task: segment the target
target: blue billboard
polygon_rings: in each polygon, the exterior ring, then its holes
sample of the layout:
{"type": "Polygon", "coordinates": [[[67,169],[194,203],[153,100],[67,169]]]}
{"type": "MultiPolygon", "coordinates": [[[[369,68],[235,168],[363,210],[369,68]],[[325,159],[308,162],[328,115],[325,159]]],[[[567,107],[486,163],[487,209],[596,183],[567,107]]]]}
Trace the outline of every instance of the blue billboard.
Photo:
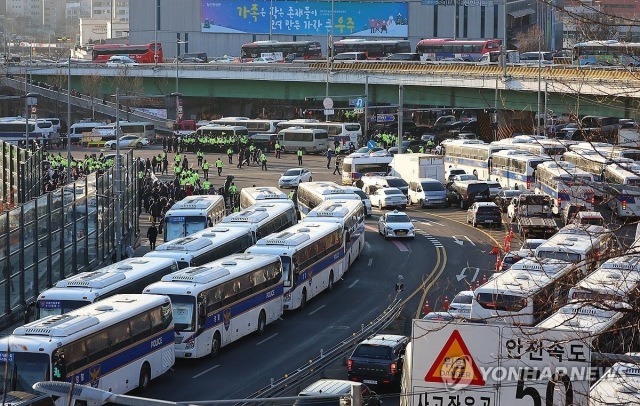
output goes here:
{"type": "Polygon", "coordinates": [[[238,33],[304,35],[322,35],[370,37],[408,37],[408,3],[396,2],[348,2],[314,1],[254,0],[226,0],[212,1],[202,0],[201,26],[203,33],[238,33]],[[331,33],[332,17],[332,3],[334,28],[331,33]]]}

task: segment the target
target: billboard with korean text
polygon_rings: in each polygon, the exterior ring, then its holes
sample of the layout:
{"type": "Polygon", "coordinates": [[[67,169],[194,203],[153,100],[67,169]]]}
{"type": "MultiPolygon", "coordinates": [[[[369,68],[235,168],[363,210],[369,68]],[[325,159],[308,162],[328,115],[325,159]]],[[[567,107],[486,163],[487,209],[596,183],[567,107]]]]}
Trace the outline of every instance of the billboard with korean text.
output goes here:
{"type": "Polygon", "coordinates": [[[308,35],[323,35],[369,37],[408,37],[408,3],[396,2],[351,2],[260,0],[202,0],[201,26],[203,33],[234,33],[308,35]],[[333,3],[333,13],[334,29],[331,33],[333,3]]]}

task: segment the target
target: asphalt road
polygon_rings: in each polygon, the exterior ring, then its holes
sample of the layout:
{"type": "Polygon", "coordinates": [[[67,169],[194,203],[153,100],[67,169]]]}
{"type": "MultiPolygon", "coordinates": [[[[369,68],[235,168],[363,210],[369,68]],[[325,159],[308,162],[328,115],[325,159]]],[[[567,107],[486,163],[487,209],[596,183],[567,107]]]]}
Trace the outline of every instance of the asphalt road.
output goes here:
{"type": "MultiPolygon", "coordinates": [[[[199,401],[211,399],[233,399],[242,398],[269,384],[270,380],[279,378],[301,366],[320,353],[346,338],[379,315],[396,296],[395,287],[399,275],[403,275],[404,291],[398,295],[406,302],[402,318],[395,328],[409,335],[410,319],[421,316],[424,303],[428,300],[431,311],[441,310],[445,298],[452,299],[456,293],[474,286],[492,273],[495,267],[496,256],[490,254],[491,248],[503,243],[506,230],[474,228],[466,224],[466,212],[455,208],[426,210],[408,206],[407,211],[419,233],[413,241],[395,240],[386,241],[377,232],[378,209],[374,209],[373,216],[367,220],[367,228],[365,249],[361,257],[335,286],[333,292],[327,292],[310,301],[304,310],[284,313],[282,319],[268,326],[265,335],[247,337],[222,349],[218,357],[198,360],[178,360],[172,371],[153,381],[150,390],[143,396],[172,401],[199,401]]],[[[225,155],[223,175],[233,175],[238,189],[250,186],[276,186],[280,174],[286,169],[297,166],[297,157],[289,154],[280,159],[269,156],[268,171],[261,171],[258,166],[240,169],[228,164],[225,155]]],[[[304,165],[311,170],[315,181],[328,180],[340,183],[340,177],[326,169],[326,158],[322,156],[304,156],[304,165]]],[[[162,151],[160,145],[134,151],[136,156],[147,158],[162,151]]],[[[336,365],[323,376],[346,378],[346,366],[336,365]]],[[[73,155],[79,157],[92,153],[101,153],[99,149],[74,148],[73,155]]],[[[398,405],[398,397],[388,393],[385,405],[398,405]]],[[[218,154],[208,154],[204,157],[212,164],[217,158],[218,154]]],[[[218,184],[214,173],[213,180],[215,188],[221,186],[224,176],[218,184]]],[[[190,153],[187,158],[195,165],[195,154],[190,153]]],[[[630,229],[622,229],[621,233],[631,234],[630,229]]],[[[515,240],[511,247],[516,248],[519,244],[515,240]]],[[[291,388],[293,393],[302,388],[291,388]]],[[[142,223],[142,235],[146,231],[142,223]]],[[[165,175],[161,179],[171,179],[165,175]]]]}

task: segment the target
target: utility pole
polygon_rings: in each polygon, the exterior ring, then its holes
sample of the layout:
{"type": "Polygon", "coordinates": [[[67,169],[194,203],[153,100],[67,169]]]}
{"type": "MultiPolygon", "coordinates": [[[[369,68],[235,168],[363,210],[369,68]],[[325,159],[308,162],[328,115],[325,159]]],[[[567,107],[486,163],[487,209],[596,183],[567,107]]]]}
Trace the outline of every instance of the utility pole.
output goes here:
{"type": "Polygon", "coordinates": [[[399,97],[398,116],[397,114],[398,122],[398,155],[403,153],[402,145],[403,141],[403,109],[404,85],[399,85],[399,97]]]}
{"type": "Polygon", "coordinates": [[[365,76],[365,86],[364,97],[365,101],[364,112],[364,144],[366,144],[368,140],[368,86],[368,81],[369,75],[365,76]]]}

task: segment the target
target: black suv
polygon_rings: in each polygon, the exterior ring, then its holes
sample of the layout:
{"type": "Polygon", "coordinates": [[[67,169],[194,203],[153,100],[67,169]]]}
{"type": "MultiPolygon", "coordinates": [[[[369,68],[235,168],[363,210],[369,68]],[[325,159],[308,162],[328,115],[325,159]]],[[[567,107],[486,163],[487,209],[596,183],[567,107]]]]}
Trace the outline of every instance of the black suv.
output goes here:
{"type": "Polygon", "coordinates": [[[489,187],[486,182],[474,180],[469,180],[465,181],[456,181],[448,183],[446,188],[447,192],[447,203],[450,205],[458,205],[462,209],[466,209],[476,201],[485,202],[491,201],[489,187]]]}
{"type": "Polygon", "coordinates": [[[348,371],[348,379],[352,381],[356,381],[371,385],[400,385],[406,346],[410,340],[407,337],[399,335],[385,335],[381,334],[375,336],[360,343],[355,349],[347,361],[348,371]]]}

